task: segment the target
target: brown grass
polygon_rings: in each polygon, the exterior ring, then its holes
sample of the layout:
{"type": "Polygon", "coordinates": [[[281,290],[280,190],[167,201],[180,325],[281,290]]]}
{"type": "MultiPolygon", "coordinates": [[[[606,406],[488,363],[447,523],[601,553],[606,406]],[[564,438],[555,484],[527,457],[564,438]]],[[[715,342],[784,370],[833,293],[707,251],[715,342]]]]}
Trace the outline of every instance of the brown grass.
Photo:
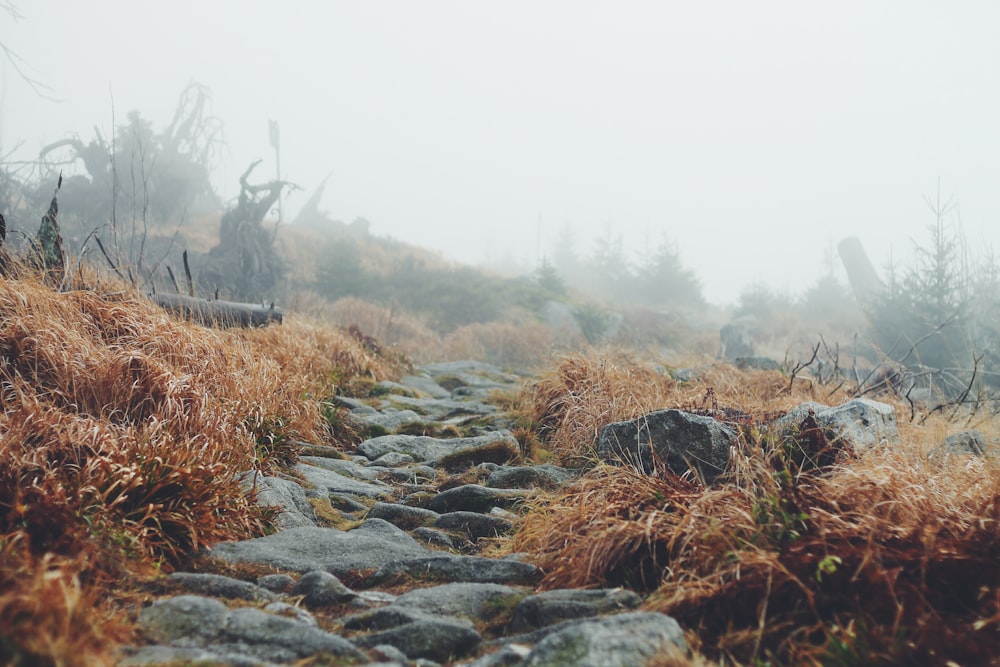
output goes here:
{"type": "MultiPolygon", "coordinates": [[[[522,398],[523,410],[536,428],[544,446],[568,463],[592,460],[601,428],[609,423],[634,419],[652,411],[673,408],[737,408],[750,414],[790,408],[803,400],[823,399],[823,391],[804,392],[805,384],[792,395],[787,393],[788,379],[778,372],[741,372],[728,365],[712,364],[703,367],[698,383],[680,383],[650,363],[643,363],[619,351],[610,351],[601,356],[571,355],[562,357],[552,369],[527,386],[522,398]]],[[[838,391],[833,400],[845,395],[838,391]]]]}
{"type": "MultiPolygon", "coordinates": [[[[940,664],[989,664],[1000,651],[1000,472],[989,460],[963,460],[944,467],[931,466],[924,455],[928,444],[948,431],[947,424],[932,418],[923,426],[901,423],[903,443],[892,451],[873,451],[817,473],[796,473],[786,449],[762,437],[752,419],[743,424],[741,454],[725,484],[704,490],[665,470],[648,477],[628,468],[599,466],[562,494],[537,503],[512,542],[511,549],[534,553],[547,575],[542,585],[549,588],[624,585],[655,592],[646,607],[671,614],[700,639],[708,656],[737,664],[940,664]]],[[[708,389],[703,382],[685,389],[649,371],[576,358],[565,361],[532,388],[535,421],[564,454],[572,444],[589,450],[602,423],[632,416],[652,408],[681,407],[708,389]]],[[[767,373],[744,373],[719,367],[705,374],[720,404],[745,407],[750,415],[784,409],[813,395],[787,395],[787,378],[767,373]]]]}
{"type": "Polygon", "coordinates": [[[218,331],[175,320],[126,289],[109,296],[83,290],[60,294],[28,278],[21,280],[0,279],[0,556],[0,662],[79,665],[98,663],[104,646],[126,626],[121,615],[113,622],[86,621],[98,601],[129,576],[184,564],[203,544],[261,534],[267,518],[240,488],[238,474],[252,470],[267,470],[295,458],[295,440],[339,445],[322,415],[319,401],[355,376],[392,377],[397,369],[348,332],[293,316],[283,326],[251,331],[218,331]]]}

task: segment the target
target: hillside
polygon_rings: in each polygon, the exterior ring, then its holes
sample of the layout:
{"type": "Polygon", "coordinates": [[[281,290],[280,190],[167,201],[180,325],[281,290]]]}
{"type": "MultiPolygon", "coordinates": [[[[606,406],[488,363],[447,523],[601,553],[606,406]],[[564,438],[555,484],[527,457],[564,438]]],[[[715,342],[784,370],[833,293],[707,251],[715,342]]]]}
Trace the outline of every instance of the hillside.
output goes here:
{"type": "MultiPolygon", "coordinates": [[[[960,408],[931,412],[886,394],[877,397],[894,410],[899,438],[869,449],[830,444],[824,436],[778,441],[763,426],[806,399],[836,406],[853,398],[854,387],[707,362],[687,371],[658,367],[627,351],[552,358],[534,380],[472,362],[413,368],[369,336],[293,313],[282,326],[256,330],[215,330],[172,319],[124,286],[101,282],[58,293],[29,275],[0,279],[0,340],[4,410],[0,418],[0,654],[9,665],[110,665],[120,644],[183,646],[187,635],[168,616],[192,594],[219,598],[228,624],[266,622],[214,586],[249,585],[265,575],[307,574],[314,561],[218,562],[312,525],[326,539],[375,540],[372,555],[327,566],[351,588],[337,600],[360,599],[383,617],[402,606],[377,607],[416,586],[426,596],[490,590],[499,597],[460,623],[443,616],[445,643],[422,649],[410,643],[428,618],[406,620],[398,634],[353,625],[342,602],[311,600],[304,575],[291,602],[320,623],[322,645],[358,657],[358,649],[382,641],[443,663],[489,651],[487,642],[536,626],[535,651],[545,651],[545,622],[523,615],[556,595],[589,600],[584,615],[638,607],[627,648],[642,653],[665,637],[687,656],[655,650],[657,664],[944,664],[980,664],[1000,647],[997,600],[1000,494],[992,443],[999,432],[991,413],[960,408]],[[597,446],[605,426],[668,408],[706,416],[734,432],[732,467],[711,484],[676,469],[610,465],[597,446]],[[978,428],[981,449],[940,445],[946,434],[978,428]],[[442,559],[459,570],[405,575],[405,563],[442,559]],[[375,576],[389,539],[399,549],[402,570],[375,576]],[[273,493],[292,482],[314,496],[303,506],[273,493]],[[513,550],[525,554],[501,576],[487,563],[513,550]],[[443,541],[418,548],[410,535],[432,527],[443,541]],[[520,481],[507,484],[494,479],[501,468],[520,481]],[[253,495],[267,491],[269,499],[260,507],[253,495]],[[328,638],[347,635],[350,645],[328,638]]],[[[282,636],[275,626],[256,654],[283,664],[282,636]]],[[[212,653],[216,635],[203,634],[208,664],[241,664],[212,653]]],[[[612,615],[583,626],[599,634],[619,617],[612,615]]],[[[326,664],[320,653],[308,655],[308,664],[326,664]]]]}

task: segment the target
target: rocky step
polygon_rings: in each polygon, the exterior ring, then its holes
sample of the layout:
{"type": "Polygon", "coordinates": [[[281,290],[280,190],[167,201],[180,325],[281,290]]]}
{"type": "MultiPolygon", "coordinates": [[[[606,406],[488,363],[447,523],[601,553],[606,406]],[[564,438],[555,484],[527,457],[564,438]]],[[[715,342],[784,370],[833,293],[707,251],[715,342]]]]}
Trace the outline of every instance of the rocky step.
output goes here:
{"type": "MultiPolygon", "coordinates": [[[[553,490],[574,480],[578,472],[550,465],[520,466],[520,447],[511,433],[501,428],[466,437],[440,438],[392,433],[363,441],[351,457],[318,445],[303,444],[300,461],[281,476],[244,475],[242,483],[262,505],[276,508],[276,533],[259,538],[213,545],[204,556],[223,571],[263,572],[254,582],[216,574],[178,572],[165,578],[165,595],[139,612],[138,623],[150,645],[123,649],[120,665],[196,664],[264,666],[300,663],[379,665],[632,665],[671,648],[683,652],[686,646],[678,625],[667,616],[636,611],[642,598],[625,589],[535,592],[543,572],[517,557],[491,558],[467,554],[482,540],[511,532],[519,509],[540,489],[553,490]]],[[[499,417],[488,401],[494,391],[515,388],[522,378],[478,362],[452,362],[424,367],[400,382],[378,384],[379,400],[373,405],[351,399],[343,403],[357,417],[392,428],[405,426],[410,413],[423,424],[452,425],[465,418],[499,417]]]]}

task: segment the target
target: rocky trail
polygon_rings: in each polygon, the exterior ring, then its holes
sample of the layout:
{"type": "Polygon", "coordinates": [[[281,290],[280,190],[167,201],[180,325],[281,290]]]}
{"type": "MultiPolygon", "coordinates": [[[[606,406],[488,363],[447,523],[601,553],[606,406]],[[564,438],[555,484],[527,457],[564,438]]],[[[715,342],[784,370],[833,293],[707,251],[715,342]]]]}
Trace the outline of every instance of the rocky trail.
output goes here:
{"type": "Polygon", "coordinates": [[[399,383],[380,383],[377,402],[338,398],[356,420],[383,435],[363,441],[347,459],[331,448],[306,444],[291,476],[247,476],[244,484],[256,486],[259,504],[278,508],[274,535],[216,545],[206,554],[220,574],[177,572],[166,578],[160,599],[138,612],[139,625],[150,644],[124,648],[120,666],[193,664],[245,666],[289,665],[356,665],[592,666],[637,665],[672,648],[686,650],[681,627],[667,615],[638,611],[642,598],[623,589],[535,591],[543,572],[516,554],[501,558],[480,556],[482,540],[508,533],[525,500],[541,489],[556,489],[574,479],[577,471],[550,465],[512,466],[521,453],[507,416],[489,401],[497,390],[516,390],[523,379],[477,361],[426,365],[399,383]],[[438,433],[472,433],[463,437],[435,437],[399,434],[420,429],[438,433]]]}

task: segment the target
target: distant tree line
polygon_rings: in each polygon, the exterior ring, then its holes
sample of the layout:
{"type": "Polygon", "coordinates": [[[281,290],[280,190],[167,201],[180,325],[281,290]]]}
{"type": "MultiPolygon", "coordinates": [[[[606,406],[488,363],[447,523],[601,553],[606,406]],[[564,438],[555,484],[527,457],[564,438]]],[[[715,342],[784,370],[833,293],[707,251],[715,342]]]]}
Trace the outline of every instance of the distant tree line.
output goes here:
{"type": "Polygon", "coordinates": [[[590,253],[581,257],[576,250],[577,238],[571,229],[565,228],[560,234],[550,261],[546,258],[536,273],[538,283],[552,286],[567,286],[610,301],[653,307],[676,306],[704,306],[704,300],[701,284],[692,270],[683,264],[676,244],[664,236],[637,260],[630,259],[625,253],[623,236],[609,233],[606,237],[595,242],[590,253]]]}

